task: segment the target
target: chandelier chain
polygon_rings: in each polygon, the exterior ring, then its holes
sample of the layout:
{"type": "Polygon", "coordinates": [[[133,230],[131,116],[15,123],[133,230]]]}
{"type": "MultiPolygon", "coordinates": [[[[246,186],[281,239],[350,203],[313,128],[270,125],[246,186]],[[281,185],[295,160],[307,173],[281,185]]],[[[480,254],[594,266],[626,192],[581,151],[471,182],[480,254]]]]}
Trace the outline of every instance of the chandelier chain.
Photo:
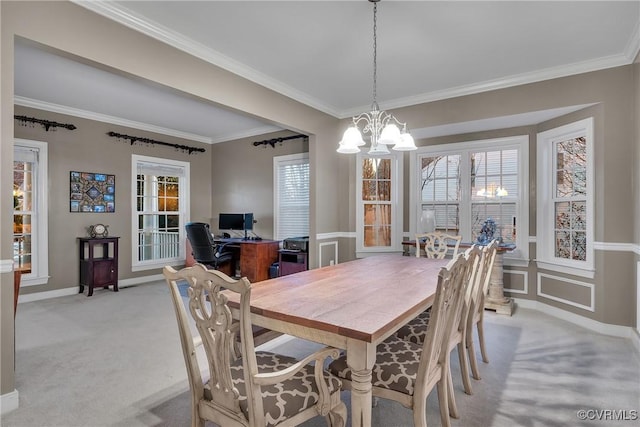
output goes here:
{"type": "Polygon", "coordinates": [[[373,14],[373,105],[377,108],[377,3],[374,3],[373,14]]]}

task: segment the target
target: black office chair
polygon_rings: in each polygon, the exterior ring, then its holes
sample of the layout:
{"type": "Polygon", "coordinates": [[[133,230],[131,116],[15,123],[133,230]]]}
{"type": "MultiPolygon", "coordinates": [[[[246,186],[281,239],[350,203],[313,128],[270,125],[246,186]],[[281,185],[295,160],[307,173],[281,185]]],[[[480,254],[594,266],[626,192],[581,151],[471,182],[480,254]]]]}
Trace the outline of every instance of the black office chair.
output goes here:
{"type": "Polygon", "coordinates": [[[188,239],[192,248],[192,254],[196,262],[200,263],[212,268],[217,269],[223,264],[233,261],[233,253],[229,248],[225,248],[226,244],[215,242],[209,228],[209,224],[198,222],[192,222],[185,225],[188,239]]]}

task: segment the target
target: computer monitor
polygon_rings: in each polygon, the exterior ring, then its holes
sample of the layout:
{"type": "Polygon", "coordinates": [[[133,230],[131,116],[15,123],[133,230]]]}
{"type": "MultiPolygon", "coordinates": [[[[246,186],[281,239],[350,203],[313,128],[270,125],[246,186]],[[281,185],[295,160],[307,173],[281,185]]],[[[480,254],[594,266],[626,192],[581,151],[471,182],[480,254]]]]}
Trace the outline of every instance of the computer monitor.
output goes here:
{"type": "Polygon", "coordinates": [[[245,232],[253,230],[254,218],[253,213],[245,213],[244,216],[244,228],[245,232]]]}
{"type": "Polygon", "coordinates": [[[244,214],[239,214],[219,213],[219,219],[218,230],[244,230],[245,226],[244,214]]]}

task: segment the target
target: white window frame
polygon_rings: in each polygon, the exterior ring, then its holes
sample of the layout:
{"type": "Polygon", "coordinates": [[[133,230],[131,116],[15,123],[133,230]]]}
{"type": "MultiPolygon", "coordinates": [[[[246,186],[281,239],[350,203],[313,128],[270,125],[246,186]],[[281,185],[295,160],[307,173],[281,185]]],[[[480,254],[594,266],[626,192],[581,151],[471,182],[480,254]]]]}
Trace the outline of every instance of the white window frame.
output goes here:
{"type": "Polygon", "coordinates": [[[137,155],[132,155],[131,182],[131,201],[132,205],[131,218],[131,252],[132,271],[140,271],[161,268],[168,264],[178,264],[184,262],[186,250],[186,237],[185,226],[190,217],[190,163],[176,160],[137,155]],[[165,165],[170,168],[179,168],[183,169],[183,176],[179,178],[180,191],[178,216],[179,214],[179,254],[175,257],[142,261],[138,261],[138,213],[136,209],[138,164],[141,163],[154,163],[160,166],[165,165]]]}
{"type": "Polygon", "coordinates": [[[595,225],[594,216],[594,159],[593,152],[594,148],[593,117],[538,133],[537,138],[537,240],[537,257],[536,261],[539,268],[559,272],[590,278],[595,277],[594,248],[594,229],[595,225]],[[560,141],[574,138],[584,136],[586,140],[587,163],[586,168],[586,261],[564,259],[555,257],[555,235],[554,186],[554,143],[560,141]]]}
{"type": "Polygon", "coordinates": [[[529,160],[529,135],[518,135],[508,137],[443,144],[419,147],[416,151],[410,153],[410,224],[410,236],[413,237],[417,231],[422,209],[420,187],[421,189],[421,158],[426,155],[432,156],[461,154],[460,170],[461,176],[460,225],[460,233],[463,237],[463,242],[471,242],[471,184],[470,155],[475,152],[484,151],[518,149],[518,183],[519,197],[516,203],[516,210],[518,217],[515,250],[504,254],[504,265],[521,266],[527,266],[529,261],[529,160]]]}
{"type": "Polygon", "coordinates": [[[46,142],[16,138],[14,141],[14,154],[15,152],[15,147],[23,147],[28,149],[37,151],[37,161],[34,168],[33,175],[35,196],[33,201],[35,205],[32,212],[32,256],[31,273],[21,275],[21,286],[30,286],[47,284],[49,279],[48,260],[48,145],[46,142]]]}
{"type": "Polygon", "coordinates": [[[390,154],[370,156],[366,153],[358,153],[356,156],[356,181],[357,185],[356,192],[356,257],[358,258],[385,253],[402,253],[403,207],[403,168],[404,164],[403,157],[403,152],[391,152],[390,154]],[[369,201],[363,201],[362,196],[363,179],[362,172],[362,163],[365,158],[382,159],[390,159],[392,163],[391,168],[391,214],[392,218],[391,225],[391,245],[382,247],[364,247],[364,205],[372,203],[369,201]]]}
{"type": "MultiPolygon", "coordinates": [[[[273,203],[274,208],[273,213],[274,223],[273,221],[274,239],[279,240],[290,237],[301,237],[303,236],[281,236],[279,232],[280,228],[280,221],[283,219],[279,209],[280,207],[280,168],[284,166],[298,164],[309,164],[309,153],[300,153],[281,156],[275,156],[273,159],[273,192],[274,196],[273,203]]],[[[309,236],[309,220],[307,215],[307,231],[305,236],[309,236]]],[[[308,195],[310,201],[310,192],[308,195]]]]}

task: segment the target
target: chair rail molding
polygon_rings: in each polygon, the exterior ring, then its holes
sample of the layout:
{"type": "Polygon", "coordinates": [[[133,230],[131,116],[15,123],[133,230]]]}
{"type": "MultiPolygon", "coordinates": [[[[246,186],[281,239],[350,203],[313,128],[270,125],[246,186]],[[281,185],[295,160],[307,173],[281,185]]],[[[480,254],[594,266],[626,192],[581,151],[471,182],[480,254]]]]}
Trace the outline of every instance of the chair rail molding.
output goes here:
{"type": "Polygon", "coordinates": [[[6,260],[0,260],[0,273],[8,273],[13,271],[13,261],[12,259],[8,259],[6,260]]]}

